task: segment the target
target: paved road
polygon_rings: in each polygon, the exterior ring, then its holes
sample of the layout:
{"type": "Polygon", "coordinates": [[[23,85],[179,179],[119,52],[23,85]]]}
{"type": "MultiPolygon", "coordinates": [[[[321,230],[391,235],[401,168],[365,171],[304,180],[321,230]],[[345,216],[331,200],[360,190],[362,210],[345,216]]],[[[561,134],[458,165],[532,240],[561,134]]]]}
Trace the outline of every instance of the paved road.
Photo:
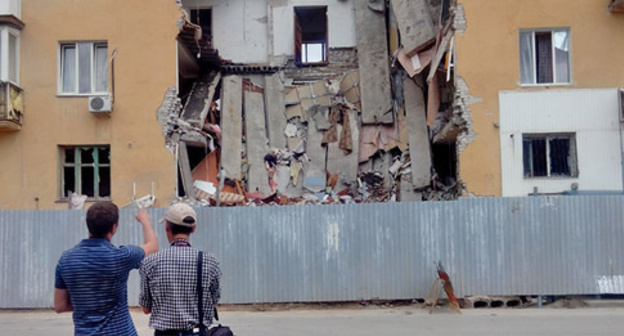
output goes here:
{"type": "MultiPolygon", "coordinates": [[[[221,311],[222,319],[234,329],[237,336],[338,336],[355,335],[359,336],[398,335],[425,335],[429,336],[454,335],[471,336],[498,335],[513,336],[520,335],[543,336],[572,335],[622,335],[624,331],[624,307],[585,308],[579,309],[555,309],[549,308],[464,310],[461,316],[442,308],[437,310],[431,315],[415,306],[406,307],[388,308],[371,307],[363,309],[339,310],[296,310],[265,312],[239,311],[221,311]]],[[[71,314],[58,315],[50,311],[0,311],[0,335],[40,335],[51,336],[72,335],[71,314]]],[[[153,335],[147,326],[148,319],[136,310],[131,311],[140,336],[153,335]]]]}

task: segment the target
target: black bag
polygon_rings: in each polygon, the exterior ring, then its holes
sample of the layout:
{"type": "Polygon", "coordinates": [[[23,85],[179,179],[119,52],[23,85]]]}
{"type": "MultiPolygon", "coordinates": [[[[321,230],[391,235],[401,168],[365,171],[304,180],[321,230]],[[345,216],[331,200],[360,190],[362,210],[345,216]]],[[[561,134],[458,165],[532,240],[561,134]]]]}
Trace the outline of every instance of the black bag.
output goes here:
{"type": "MultiPolygon", "coordinates": [[[[203,324],[203,296],[202,275],[202,271],[203,253],[204,252],[200,251],[198,256],[197,273],[197,285],[198,301],[199,323],[200,335],[203,336],[234,336],[234,335],[230,328],[226,326],[219,325],[207,329],[203,324]]],[[[213,306],[214,312],[214,319],[218,321],[219,319],[217,310],[215,306],[213,306]]]]}

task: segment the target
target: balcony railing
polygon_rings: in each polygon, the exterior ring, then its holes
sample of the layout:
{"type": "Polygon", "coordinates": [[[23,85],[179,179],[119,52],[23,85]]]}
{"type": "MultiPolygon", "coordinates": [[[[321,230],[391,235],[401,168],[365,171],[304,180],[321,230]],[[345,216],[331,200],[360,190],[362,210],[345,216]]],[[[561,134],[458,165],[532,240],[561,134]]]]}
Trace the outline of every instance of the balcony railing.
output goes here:
{"type": "Polygon", "coordinates": [[[609,10],[614,13],[624,13],[624,0],[612,0],[610,6],[609,5],[609,10]]]}
{"type": "Polygon", "coordinates": [[[24,104],[24,93],[21,88],[11,83],[4,82],[0,82],[0,131],[17,131],[21,130],[23,120],[24,104]]]}

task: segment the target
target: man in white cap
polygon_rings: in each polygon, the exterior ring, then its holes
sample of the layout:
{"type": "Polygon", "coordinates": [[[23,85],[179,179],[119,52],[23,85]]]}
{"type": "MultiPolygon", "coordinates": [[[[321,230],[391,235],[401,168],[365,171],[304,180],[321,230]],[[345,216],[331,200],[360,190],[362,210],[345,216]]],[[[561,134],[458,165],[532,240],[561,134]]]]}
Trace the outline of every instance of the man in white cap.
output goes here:
{"type": "MultiPolygon", "coordinates": [[[[189,205],[182,203],[177,203],[168,208],[165,215],[166,234],[171,246],[152,255],[144,260],[140,267],[141,287],[139,302],[146,314],[151,314],[149,324],[150,328],[155,329],[155,336],[173,335],[180,336],[199,335],[199,326],[198,291],[197,287],[199,251],[191,246],[189,239],[191,234],[195,232],[197,221],[196,213],[189,205]]],[[[214,255],[202,252],[201,274],[202,278],[203,324],[205,328],[211,325],[214,307],[220,298],[220,274],[219,262],[214,255]]]]}

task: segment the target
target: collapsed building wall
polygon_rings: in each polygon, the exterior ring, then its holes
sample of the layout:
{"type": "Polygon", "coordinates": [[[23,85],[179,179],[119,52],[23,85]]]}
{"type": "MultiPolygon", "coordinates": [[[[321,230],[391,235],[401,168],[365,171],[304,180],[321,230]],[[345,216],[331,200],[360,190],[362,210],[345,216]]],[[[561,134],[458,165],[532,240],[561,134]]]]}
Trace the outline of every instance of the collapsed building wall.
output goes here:
{"type": "MultiPolygon", "coordinates": [[[[191,78],[190,89],[174,98],[170,89],[158,113],[167,144],[179,161],[192,162],[180,164],[180,196],[207,204],[283,204],[438,200],[457,198],[464,191],[457,175],[457,140],[471,137],[469,115],[465,112],[470,101],[466,86],[453,73],[453,3],[447,0],[385,1],[355,1],[354,28],[357,33],[357,46],[332,48],[327,45],[320,62],[306,64],[304,51],[296,49],[300,54],[272,57],[274,64],[247,64],[229,60],[204,60],[199,52],[199,73],[191,78]],[[394,47],[388,43],[393,36],[402,38],[394,47]]],[[[182,44],[203,44],[213,49],[208,37],[196,32],[192,41],[180,39],[182,44]]],[[[184,15],[180,35],[185,36],[198,27],[184,15]]],[[[302,19],[295,9],[295,21],[302,19]]],[[[309,10],[301,15],[313,15],[309,10]]]]}

